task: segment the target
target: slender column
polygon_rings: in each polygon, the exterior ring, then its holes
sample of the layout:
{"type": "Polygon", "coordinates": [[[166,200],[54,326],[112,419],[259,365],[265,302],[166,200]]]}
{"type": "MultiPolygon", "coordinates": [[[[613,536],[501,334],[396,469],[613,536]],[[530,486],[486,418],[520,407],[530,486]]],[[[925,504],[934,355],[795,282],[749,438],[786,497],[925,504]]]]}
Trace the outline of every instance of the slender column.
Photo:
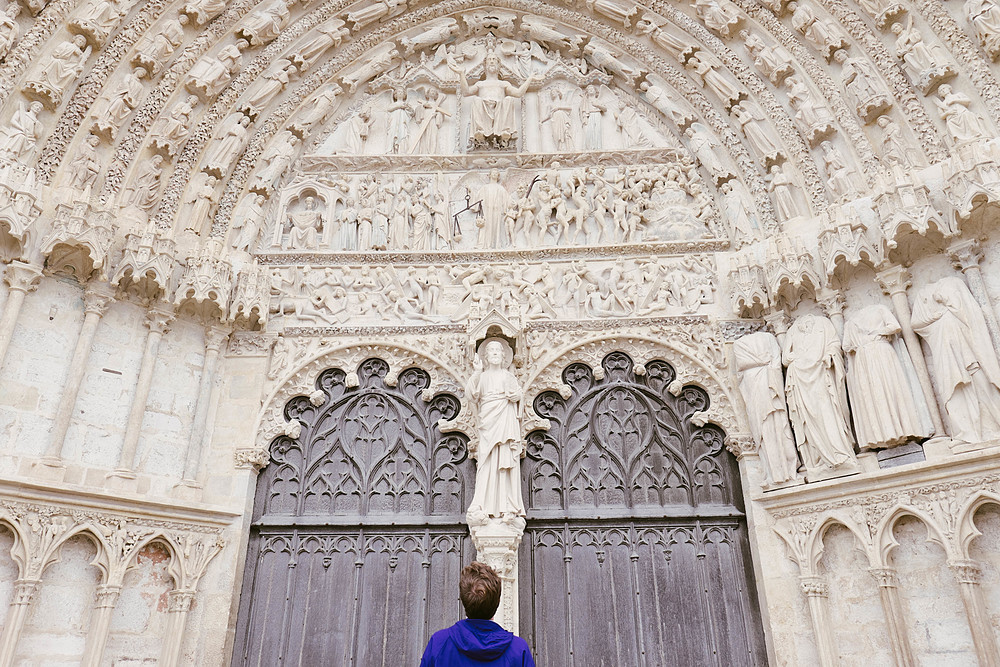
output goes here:
{"type": "Polygon", "coordinates": [[[120,595],[121,586],[111,585],[100,585],[97,589],[94,609],[81,666],[86,667],[97,667],[101,664],[109,632],[111,617],[120,595]]]}
{"type": "Polygon", "coordinates": [[[0,321],[0,367],[2,367],[17,321],[26,293],[36,290],[42,274],[40,269],[33,265],[18,261],[9,263],[4,278],[9,287],[8,295],[0,321]]]}
{"type": "Polygon", "coordinates": [[[823,576],[800,576],[800,583],[804,594],[806,595],[816,641],[817,650],[821,667],[836,667],[838,663],[838,658],[830,628],[828,604],[828,585],[823,576]]]}
{"type": "Polygon", "coordinates": [[[961,593],[972,635],[979,664],[984,667],[1000,667],[1000,654],[980,584],[982,569],[978,562],[971,560],[956,560],[948,563],[960,586],[961,593]]]}
{"type": "Polygon", "coordinates": [[[159,663],[160,667],[175,667],[180,664],[180,656],[186,627],[186,623],[195,594],[194,590],[177,589],[168,592],[168,618],[159,663]]]}
{"type": "Polygon", "coordinates": [[[845,305],[844,299],[841,293],[835,290],[828,288],[822,288],[817,294],[817,302],[827,316],[831,319],[840,338],[843,339],[844,325],[845,323],[843,313],[845,305]]]}
{"type": "Polygon", "coordinates": [[[947,249],[956,269],[961,270],[964,275],[970,291],[983,310],[984,317],[995,349],[1000,351],[1000,326],[997,319],[996,312],[986,290],[985,284],[979,264],[982,254],[981,248],[976,240],[959,240],[950,244],[947,249]]]}
{"type": "Polygon", "coordinates": [[[196,484],[203,451],[203,443],[207,422],[209,410],[214,398],[216,385],[215,378],[217,365],[220,351],[228,336],[228,332],[210,327],[206,330],[205,341],[205,357],[200,382],[194,418],[186,453],[183,477],[184,482],[190,484],[196,484]]]}
{"type": "Polygon", "coordinates": [[[910,284],[909,272],[904,267],[894,266],[878,272],[876,276],[884,292],[891,298],[895,315],[900,325],[903,339],[909,354],[929,411],[936,436],[944,437],[947,435],[926,362],[918,337],[912,328],[910,307],[906,295],[906,291],[910,284]]]}
{"type": "Polygon", "coordinates": [[[895,664],[900,667],[905,667],[916,664],[906,632],[906,623],[898,591],[898,576],[895,568],[872,568],[870,572],[879,585],[880,598],[888,628],[895,664]]]}
{"type": "Polygon", "coordinates": [[[24,579],[15,580],[14,592],[0,639],[0,667],[11,667],[14,661],[15,653],[27,614],[30,605],[40,584],[40,580],[24,579]]]}
{"type": "Polygon", "coordinates": [[[128,478],[134,477],[135,457],[143,419],[152,382],[153,372],[157,357],[159,344],[164,334],[168,331],[172,316],[158,311],[150,311],[147,315],[145,323],[148,330],[136,388],[129,415],[118,468],[110,475],[128,478]]]}
{"type": "Polygon", "coordinates": [[[84,320],[73,355],[67,380],[58,408],[54,423],[51,439],[47,448],[46,457],[53,459],[55,464],[61,459],[65,438],[72,420],[75,405],[83,382],[93,343],[99,323],[113,298],[88,289],[84,296],[84,320]]]}
{"type": "Polygon", "coordinates": [[[782,348],[784,347],[784,340],[791,323],[789,316],[784,310],[777,310],[767,314],[763,318],[768,325],[772,328],[779,343],[782,348]]]}

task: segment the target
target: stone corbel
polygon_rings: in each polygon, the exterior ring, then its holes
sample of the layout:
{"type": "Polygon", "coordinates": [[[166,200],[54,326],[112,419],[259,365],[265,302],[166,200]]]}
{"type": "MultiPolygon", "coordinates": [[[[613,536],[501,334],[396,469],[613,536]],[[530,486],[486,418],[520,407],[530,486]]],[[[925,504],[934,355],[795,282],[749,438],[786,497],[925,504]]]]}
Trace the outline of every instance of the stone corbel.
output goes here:
{"type": "Polygon", "coordinates": [[[83,283],[96,276],[100,280],[106,280],[107,259],[113,236],[113,228],[108,211],[94,208],[89,202],[58,203],[52,230],[46,237],[41,249],[47,272],[72,277],[83,283]]]}
{"type": "Polygon", "coordinates": [[[255,447],[236,449],[234,455],[234,464],[237,469],[246,470],[252,470],[255,475],[259,473],[270,461],[270,457],[269,453],[266,449],[255,447]]]}
{"type": "Polygon", "coordinates": [[[160,236],[152,226],[141,233],[129,233],[125,238],[124,254],[117,266],[110,282],[122,293],[133,293],[146,304],[152,303],[155,299],[163,297],[169,293],[169,283],[175,262],[175,243],[172,239],[160,236]]]}

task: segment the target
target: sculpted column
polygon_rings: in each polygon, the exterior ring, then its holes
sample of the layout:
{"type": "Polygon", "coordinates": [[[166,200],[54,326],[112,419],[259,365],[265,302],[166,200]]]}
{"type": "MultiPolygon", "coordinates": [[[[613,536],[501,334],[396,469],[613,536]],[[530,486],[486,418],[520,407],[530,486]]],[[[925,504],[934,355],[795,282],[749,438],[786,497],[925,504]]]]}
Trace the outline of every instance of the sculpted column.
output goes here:
{"type": "Polygon", "coordinates": [[[982,575],[982,568],[978,562],[970,560],[949,561],[949,565],[959,584],[979,663],[983,665],[996,666],[1000,665],[1000,655],[993,628],[980,583],[982,575]]]}
{"type": "Polygon", "coordinates": [[[182,484],[188,486],[197,486],[197,478],[202,456],[203,442],[210,408],[216,394],[216,372],[220,351],[228,338],[229,332],[215,328],[207,328],[205,335],[205,355],[192,427],[186,453],[182,484]]]}
{"type": "Polygon", "coordinates": [[[162,667],[175,667],[180,664],[180,657],[186,626],[187,618],[191,609],[195,594],[195,590],[176,589],[168,592],[167,596],[168,608],[168,616],[167,625],[164,635],[159,664],[162,667]]]}
{"type": "Polygon", "coordinates": [[[39,267],[19,261],[13,261],[7,267],[4,278],[9,287],[8,295],[0,321],[0,367],[2,367],[17,321],[26,293],[36,290],[42,274],[39,267]]]}
{"type": "Polygon", "coordinates": [[[949,245],[947,249],[955,267],[962,271],[972,295],[982,308],[986,323],[994,348],[1000,353],[1000,328],[994,307],[986,289],[979,263],[983,252],[977,241],[973,240],[957,240],[949,245]]]}
{"type": "Polygon", "coordinates": [[[61,466],[62,450],[79,392],[82,385],[96,332],[100,321],[112,301],[111,297],[89,289],[84,293],[84,320],[73,355],[67,380],[59,404],[53,427],[51,438],[46,451],[46,465],[61,466]]]}
{"type": "Polygon", "coordinates": [[[118,468],[108,476],[131,479],[135,477],[134,469],[136,452],[143,419],[152,382],[154,369],[162,336],[169,330],[169,325],[173,318],[172,315],[154,310],[147,314],[145,325],[148,330],[136,388],[129,415],[118,468]]]}
{"type": "Polygon", "coordinates": [[[27,615],[29,607],[34,598],[40,583],[40,579],[19,579],[14,582],[14,590],[0,640],[0,667],[12,667],[16,649],[27,615]]]}
{"type": "Polygon", "coordinates": [[[95,604],[86,641],[85,650],[81,663],[81,667],[100,667],[108,637],[112,613],[120,595],[121,586],[103,584],[98,586],[95,595],[95,604]]]}
{"type": "Polygon", "coordinates": [[[876,276],[882,289],[891,298],[895,315],[900,325],[903,339],[911,359],[930,414],[936,437],[945,438],[947,434],[936,398],[925,358],[918,338],[912,327],[910,306],[905,293],[910,284],[909,273],[904,267],[894,266],[878,272],[876,276]]]}
{"type": "Polygon", "coordinates": [[[829,288],[823,288],[817,293],[816,297],[817,303],[834,324],[838,337],[843,339],[845,322],[843,313],[845,304],[844,298],[840,292],[829,288]]]}
{"type": "Polygon", "coordinates": [[[880,598],[887,624],[894,658],[897,665],[916,665],[906,632],[905,618],[898,590],[898,578],[896,569],[891,567],[870,569],[870,572],[879,585],[880,598]]]}
{"type": "Polygon", "coordinates": [[[825,577],[814,575],[805,575],[800,577],[800,584],[803,592],[806,596],[814,633],[819,660],[821,667],[834,667],[839,664],[838,655],[835,649],[829,616],[828,604],[829,588],[825,577]]]}

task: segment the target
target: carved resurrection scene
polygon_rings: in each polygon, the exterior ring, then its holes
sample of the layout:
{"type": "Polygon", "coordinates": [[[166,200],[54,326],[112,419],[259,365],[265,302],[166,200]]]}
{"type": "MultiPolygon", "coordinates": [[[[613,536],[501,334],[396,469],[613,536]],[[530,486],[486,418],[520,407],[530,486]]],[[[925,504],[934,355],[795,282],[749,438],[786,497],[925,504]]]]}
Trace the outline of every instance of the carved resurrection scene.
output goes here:
{"type": "Polygon", "coordinates": [[[321,2],[310,0],[0,0],[0,648],[0,667],[33,664],[212,666],[417,664],[430,635],[463,617],[456,590],[460,568],[476,559],[493,566],[503,585],[495,621],[526,639],[539,665],[1000,665],[1000,253],[1000,4],[995,0],[645,0],[396,0],[321,2]]]}

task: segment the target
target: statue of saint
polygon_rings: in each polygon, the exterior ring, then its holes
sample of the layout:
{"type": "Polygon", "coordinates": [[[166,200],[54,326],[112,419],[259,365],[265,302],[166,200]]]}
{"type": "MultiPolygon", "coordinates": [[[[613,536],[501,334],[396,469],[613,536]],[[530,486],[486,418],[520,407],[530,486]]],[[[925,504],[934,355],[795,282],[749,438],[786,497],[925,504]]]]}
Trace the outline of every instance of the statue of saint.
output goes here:
{"type": "Polygon", "coordinates": [[[465,71],[456,64],[448,66],[458,75],[463,96],[472,96],[470,140],[475,148],[496,148],[505,149],[513,147],[518,135],[518,125],[516,117],[516,100],[523,96],[534,79],[529,76],[518,88],[500,78],[500,60],[494,51],[490,50],[485,57],[483,79],[473,84],[469,84],[465,71]]]}
{"type": "Polygon", "coordinates": [[[522,499],[519,460],[524,450],[518,415],[519,404],[523,393],[515,376],[507,369],[512,353],[509,347],[498,338],[484,342],[474,361],[474,373],[467,386],[467,394],[477,407],[478,416],[477,425],[479,439],[475,491],[468,513],[470,517],[478,517],[480,524],[487,518],[502,518],[508,520],[524,516],[525,512],[522,499]]]}

